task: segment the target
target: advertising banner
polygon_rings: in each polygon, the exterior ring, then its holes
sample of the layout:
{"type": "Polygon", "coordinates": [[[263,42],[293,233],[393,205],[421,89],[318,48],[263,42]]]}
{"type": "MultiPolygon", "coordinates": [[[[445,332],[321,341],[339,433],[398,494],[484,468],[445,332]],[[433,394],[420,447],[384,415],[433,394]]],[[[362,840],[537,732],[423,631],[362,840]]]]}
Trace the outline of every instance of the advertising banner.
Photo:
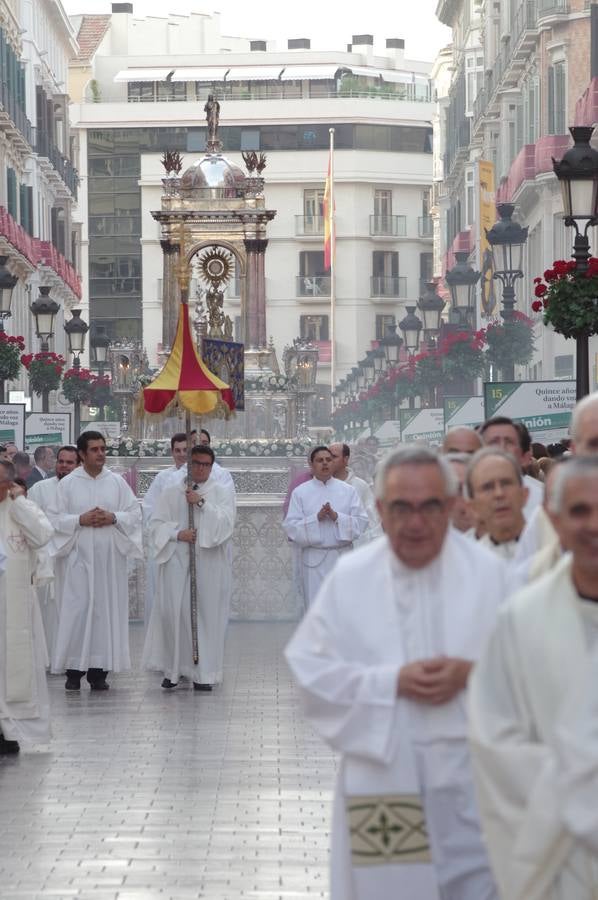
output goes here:
{"type": "Polygon", "coordinates": [[[39,413],[27,413],[25,424],[25,448],[27,452],[33,452],[37,447],[42,445],[61,446],[71,443],[71,413],[39,413]]]}
{"type": "Polygon", "coordinates": [[[568,436],[571,412],[576,402],[576,381],[556,380],[552,381],[489,383],[484,384],[485,417],[506,416],[516,421],[524,422],[530,432],[538,441],[557,440],[568,436]]]}
{"type": "Polygon", "coordinates": [[[486,236],[486,230],[490,230],[495,223],[497,218],[495,198],[495,181],[494,164],[489,161],[479,160],[478,165],[479,212],[479,263],[481,274],[481,295],[482,313],[485,318],[491,318],[497,313],[497,305],[493,275],[492,256],[491,249],[486,236]]]}
{"type": "Polygon", "coordinates": [[[14,442],[20,450],[23,450],[25,445],[25,404],[0,404],[0,442],[14,442]]]}
{"type": "Polygon", "coordinates": [[[425,408],[421,409],[399,410],[401,433],[401,439],[402,443],[414,442],[441,443],[444,436],[444,410],[435,408],[425,408]]]}
{"type": "Polygon", "coordinates": [[[444,405],[444,422],[445,432],[458,427],[463,427],[474,428],[485,420],[484,411],[484,399],[481,395],[471,397],[445,397],[443,401],[444,405]]]}

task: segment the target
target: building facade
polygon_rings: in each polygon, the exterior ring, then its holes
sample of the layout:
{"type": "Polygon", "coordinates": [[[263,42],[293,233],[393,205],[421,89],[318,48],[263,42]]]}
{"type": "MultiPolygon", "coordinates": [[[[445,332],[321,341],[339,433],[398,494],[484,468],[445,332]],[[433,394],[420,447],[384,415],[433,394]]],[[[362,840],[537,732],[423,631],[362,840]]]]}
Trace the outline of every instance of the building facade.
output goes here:
{"type": "MultiPolygon", "coordinates": [[[[16,0],[0,0],[0,172],[0,254],[7,257],[7,268],[20,279],[13,292],[12,316],[5,321],[6,332],[25,336],[28,351],[37,352],[39,345],[29,307],[43,284],[51,288],[51,297],[60,304],[53,345],[57,352],[65,353],[64,313],[80,303],[81,287],[78,275],[78,226],[74,224],[73,211],[77,196],[78,176],[74,161],[77,150],[69,125],[67,84],[69,62],[77,53],[75,33],[59,0],[33,0],[27,3],[16,0]]],[[[19,382],[11,385],[28,393],[24,371],[19,382]]]]}
{"type": "MultiPolygon", "coordinates": [[[[387,39],[384,54],[376,55],[372,35],[355,36],[345,52],[313,52],[307,39],[289,40],[283,53],[263,42],[221,36],[217,14],[136,19],[131,4],[114,4],[111,16],[86,16],[73,20],[82,51],[71,68],[71,123],[78,136],[83,170],[80,215],[83,226],[82,272],[91,322],[104,325],[113,340],[142,340],[151,363],[158,363],[162,339],[161,289],[162,267],[159,230],[150,213],[159,208],[164,172],[159,159],[166,148],[181,151],[184,169],[204,151],[206,138],[204,103],[211,92],[221,101],[220,134],[227,157],[242,167],[242,150],[266,152],[266,207],[278,210],[269,228],[266,274],[268,328],[278,353],[297,336],[309,337],[320,345],[321,397],[329,392],[330,328],[330,278],[323,261],[323,200],[331,127],[335,130],[335,201],[337,221],[336,345],[339,380],[384,332],[385,323],[400,318],[405,305],[418,299],[420,284],[432,274],[432,233],[429,207],[432,178],[432,117],[434,109],[429,64],[407,61],[402,39],[387,39]]],[[[234,281],[227,291],[225,312],[240,323],[240,286],[234,281]]]]}
{"type": "MultiPolygon", "coordinates": [[[[529,367],[518,367],[517,377],[534,379],[575,378],[575,344],[546,328],[532,311],[534,277],[541,275],[555,259],[571,257],[574,234],[564,226],[561,190],[552,168],[552,157],[559,159],[572,142],[567,128],[575,124],[592,124],[598,120],[591,58],[593,5],[587,0],[514,0],[499,4],[484,0],[439,0],[437,18],[452,28],[450,87],[439,91],[439,134],[435,142],[436,164],[434,214],[438,222],[436,256],[439,273],[452,265],[454,250],[468,250],[477,266],[484,268],[484,245],[480,206],[491,192],[496,202],[513,201],[518,222],[530,228],[524,258],[524,276],[517,286],[517,308],[535,319],[536,351],[529,367]],[[493,185],[484,183],[489,172],[493,177],[493,185]]],[[[491,318],[500,314],[500,288],[497,299],[491,318]]],[[[478,324],[487,320],[480,305],[478,324]]],[[[596,253],[596,233],[590,239],[596,253]]],[[[592,347],[595,360],[598,342],[592,347]]],[[[437,71],[446,73],[438,61],[437,71]]]]}

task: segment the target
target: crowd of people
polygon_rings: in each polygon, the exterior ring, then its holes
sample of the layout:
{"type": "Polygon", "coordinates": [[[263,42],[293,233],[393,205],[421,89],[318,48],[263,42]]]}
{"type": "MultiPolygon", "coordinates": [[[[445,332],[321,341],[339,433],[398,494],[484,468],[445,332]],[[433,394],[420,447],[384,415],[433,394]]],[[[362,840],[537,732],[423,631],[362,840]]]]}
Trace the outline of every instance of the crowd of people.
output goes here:
{"type": "MultiPolygon", "coordinates": [[[[373,489],[350,469],[350,447],[340,442],[312,448],[308,470],[291,484],[282,525],[294,553],[305,612],[285,652],[310,722],[341,758],[332,821],[331,900],[387,900],[391,897],[439,900],[594,900],[598,895],[598,501],[598,393],[584,398],[572,412],[570,440],[551,449],[533,443],[525,426],[499,415],[477,427],[451,430],[437,449],[423,444],[402,445],[378,463],[373,489]]],[[[128,670],[128,573],[147,545],[147,626],[142,666],[162,674],[161,688],[209,691],[222,680],[225,636],[230,607],[235,495],[231,474],[216,463],[208,432],[193,434],[189,473],[187,435],[175,433],[171,440],[173,465],[159,473],[140,503],[124,479],[107,468],[103,435],[87,431],[53,458],[40,447],[28,479],[19,483],[10,447],[0,459],[0,752],[17,753],[20,741],[48,741],[50,720],[45,670],[65,675],[65,691],[78,692],[85,677],[92,691],[106,691],[108,673],[128,670]],[[190,584],[198,581],[196,634],[189,613],[190,584]]]]}

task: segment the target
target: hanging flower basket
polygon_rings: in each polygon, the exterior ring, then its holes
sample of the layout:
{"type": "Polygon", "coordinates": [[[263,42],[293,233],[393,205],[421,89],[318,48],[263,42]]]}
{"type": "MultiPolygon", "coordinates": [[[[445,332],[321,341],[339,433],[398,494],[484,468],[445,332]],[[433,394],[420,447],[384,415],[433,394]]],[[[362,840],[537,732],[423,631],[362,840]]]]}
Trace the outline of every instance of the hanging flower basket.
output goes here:
{"type": "Polygon", "coordinates": [[[9,335],[4,332],[0,332],[0,379],[4,381],[11,381],[18,377],[21,365],[21,355],[25,347],[23,336],[15,336],[9,335]]]}
{"type": "Polygon", "coordinates": [[[65,359],[60,355],[47,351],[43,351],[36,354],[25,354],[21,357],[21,361],[29,373],[30,388],[36,395],[40,396],[47,392],[58,389],[60,385],[60,380],[65,364],[65,359]]]}
{"type": "Polygon", "coordinates": [[[546,325],[551,325],[555,331],[568,338],[589,336],[598,332],[598,258],[592,257],[589,261],[587,273],[578,273],[575,261],[556,260],[551,268],[546,270],[543,276],[534,279],[534,294],[536,298],[532,304],[532,311],[543,312],[543,320],[546,325]]]}
{"type": "Polygon", "coordinates": [[[506,322],[499,319],[490,322],[484,330],[487,347],[486,355],[491,364],[502,370],[512,365],[526,365],[531,361],[535,347],[533,328],[533,321],[523,313],[515,310],[512,320],[506,322]]]}
{"type": "Polygon", "coordinates": [[[97,407],[103,407],[110,403],[112,398],[111,385],[111,378],[107,375],[98,375],[92,374],[89,384],[89,396],[88,401],[90,406],[97,407]]]}
{"type": "Polygon", "coordinates": [[[92,405],[93,385],[94,374],[89,370],[82,368],[79,369],[71,368],[64,373],[62,383],[62,391],[66,399],[72,403],[79,402],[88,405],[92,405]]]}

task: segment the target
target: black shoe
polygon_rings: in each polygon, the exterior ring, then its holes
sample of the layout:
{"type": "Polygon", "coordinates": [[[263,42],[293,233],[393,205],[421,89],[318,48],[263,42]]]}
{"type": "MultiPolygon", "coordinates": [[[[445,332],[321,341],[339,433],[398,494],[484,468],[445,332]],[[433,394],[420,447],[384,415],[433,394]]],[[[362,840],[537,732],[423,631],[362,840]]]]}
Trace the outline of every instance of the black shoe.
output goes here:
{"type": "Polygon", "coordinates": [[[65,689],[67,691],[80,691],[80,680],[76,680],[71,678],[66,678],[65,689]]]}
{"type": "Polygon", "coordinates": [[[179,682],[174,682],[176,683],[171,682],[169,678],[164,678],[161,683],[161,687],[166,690],[174,690],[179,686],[179,682]]]}
{"type": "Polygon", "coordinates": [[[110,685],[104,680],[100,681],[97,681],[90,684],[90,691],[104,691],[109,690],[110,685]]]}
{"type": "Polygon", "coordinates": [[[6,740],[0,732],[0,755],[15,755],[19,753],[20,747],[17,741],[6,740]]]}
{"type": "Polygon", "coordinates": [[[210,692],[214,689],[211,684],[207,684],[194,682],[193,687],[194,691],[210,692]]]}

